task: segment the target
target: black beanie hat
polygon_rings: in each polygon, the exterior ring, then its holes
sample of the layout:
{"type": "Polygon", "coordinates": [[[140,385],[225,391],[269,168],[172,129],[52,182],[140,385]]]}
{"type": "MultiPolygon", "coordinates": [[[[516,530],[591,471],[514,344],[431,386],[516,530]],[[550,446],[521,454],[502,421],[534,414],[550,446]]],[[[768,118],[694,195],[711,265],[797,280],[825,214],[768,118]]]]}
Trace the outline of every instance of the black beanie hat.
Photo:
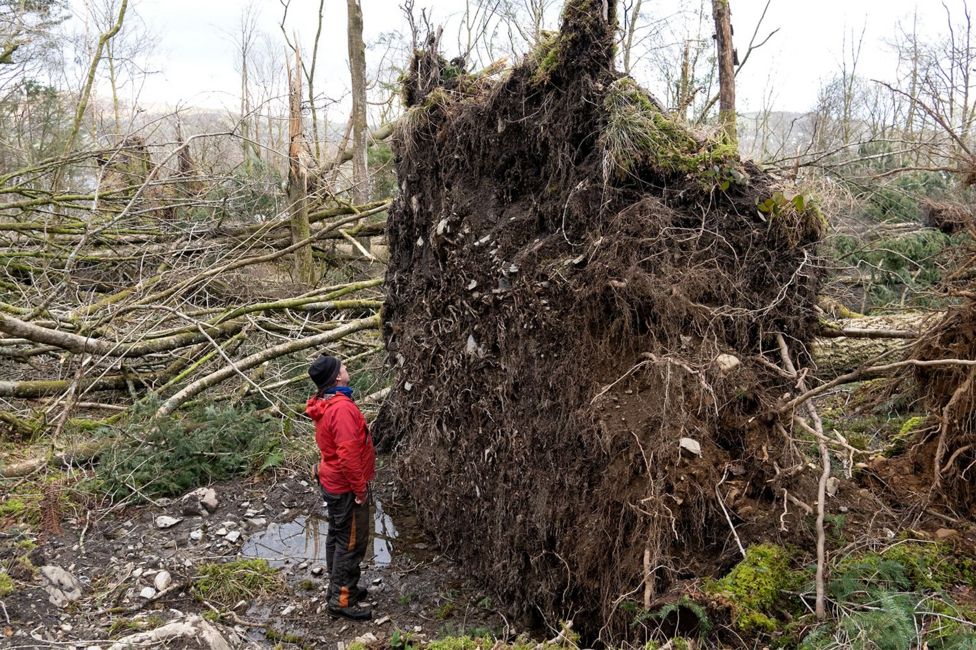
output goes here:
{"type": "Polygon", "coordinates": [[[308,374],[319,389],[328,388],[334,384],[341,367],[341,362],[337,358],[323,354],[314,361],[309,368],[308,374]]]}

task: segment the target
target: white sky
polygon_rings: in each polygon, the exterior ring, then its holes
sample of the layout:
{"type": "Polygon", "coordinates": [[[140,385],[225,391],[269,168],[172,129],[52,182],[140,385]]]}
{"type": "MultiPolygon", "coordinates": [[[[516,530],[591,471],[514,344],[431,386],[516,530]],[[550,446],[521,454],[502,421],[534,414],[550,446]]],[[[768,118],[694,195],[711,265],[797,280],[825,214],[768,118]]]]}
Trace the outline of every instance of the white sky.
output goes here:
{"type": "MultiPolygon", "coordinates": [[[[867,78],[891,79],[895,73],[895,57],[885,42],[894,36],[898,20],[909,24],[917,7],[920,25],[927,31],[943,26],[946,16],[939,0],[773,0],[760,34],[780,28],[766,46],[755,53],[738,77],[738,106],[743,112],[760,108],[771,87],[773,109],[800,112],[812,109],[821,83],[833,76],[840,67],[845,37],[848,45],[865,29],[859,72],[867,78]]],[[[233,34],[248,3],[244,0],[131,0],[133,7],[157,43],[152,68],[158,71],[145,82],[141,97],[143,104],[233,108],[238,105],[239,76],[235,68],[233,34]]],[[[346,8],[345,0],[326,0],[318,87],[337,92],[349,84],[345,38],[346,8]]],[[[367,44],[383,33],[406,28],[398,6],[401,0],[362,0],[367,44]]],[[[736,47],[743,56],[766,0],[731,0],[736,47]]],[[[289,31],[297,30],[303,46],[310,47],[313,39],[318,0],[291,0],[289,31]]],[[[280,41],[280,0],[253,0],[260,17],[259,28],[280,41]]],[[[431,7],[436,22],[450,22],[462,12],[465,0],[417,0],[417,7],[431,7]]],[[[656,15],[666,15],[676,7],[695,4],[686,0],[644,0],[656,15]]],[[[453,54],[449,27],[443,40],[449,59],[453,54]]],[[[963,0],[949,0],[950,6],[960,7],[963,0]]]]}

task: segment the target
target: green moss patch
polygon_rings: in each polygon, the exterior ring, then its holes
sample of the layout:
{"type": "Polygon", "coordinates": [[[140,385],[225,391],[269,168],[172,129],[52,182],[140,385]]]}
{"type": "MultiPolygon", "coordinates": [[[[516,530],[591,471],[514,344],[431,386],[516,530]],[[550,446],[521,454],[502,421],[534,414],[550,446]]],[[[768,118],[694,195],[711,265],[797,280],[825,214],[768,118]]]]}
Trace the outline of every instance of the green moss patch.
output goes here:
{"type": "Polygon", "coordinates": [[[5,572],[0,572],[0,598],[4,597],[12,593],[15,589],[15,585],[12,578],[5,572]]]}
{"type": "Polygon", "coordinates": [[[631,78],[621,78],[614,82],[608,90],[604,101],[608,116],[608,122],[602,136],[604,149],[611,164],[619,175],[625,176],[641,164],[648,165],[660,173],[689,175],[710,172],[714,174],[724,169],[726,178],[713,180],[726,183],[725,190],[735,177],[738,158],[735,145],[698,139],[682,124],[661,112],[651,101],[648,96],[631,78]]]}
{"type": "Polygon", "coordinates": [[[771,544],[752,545],[747,549],[745,558],[724,577],[705,587],[707,592],[727,602],[733,609],[733,621],[737,628],[745,632],[773,632],[779,627],[773,612],[775,607],[782,600],[785,591],[796,589],[803,582],[803,574],[790,568],[791,555],[785,548],[771,544]]]}

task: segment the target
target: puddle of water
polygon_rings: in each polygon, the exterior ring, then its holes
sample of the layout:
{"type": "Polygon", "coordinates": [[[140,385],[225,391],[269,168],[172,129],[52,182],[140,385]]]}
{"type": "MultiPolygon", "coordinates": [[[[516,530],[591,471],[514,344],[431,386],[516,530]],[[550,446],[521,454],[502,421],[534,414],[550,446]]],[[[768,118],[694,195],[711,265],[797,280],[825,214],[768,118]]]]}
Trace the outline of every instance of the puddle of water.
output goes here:
{"type": "Polygon", "coordinates": [[[393,553],[394,541],[399,535],[390,514],[386,513],[381,502],[377,499],[374,503],[373,516],[374,523],[373,550],[373,565],[379,567],[385,567],[391,562],[393,553]]]}
{"type": "MultiPolygon", "coordinates": [[[[271,566],[279,568],[287,564],[295,565],[304,561],[326,564],[326,544],[328,528],[328,519],[316,516],[301,516],[289,522],[270,523],[265,530],[250,536],[242,546],[241,553],[244,557],[266,558],[271,566]]],[[[398,536],[398,532],[392,519],[379,500],[375,500],[373,511],[373,556],[370,563],[379,569],[388,566],[392,560],[395,540],[398,536]]]]}

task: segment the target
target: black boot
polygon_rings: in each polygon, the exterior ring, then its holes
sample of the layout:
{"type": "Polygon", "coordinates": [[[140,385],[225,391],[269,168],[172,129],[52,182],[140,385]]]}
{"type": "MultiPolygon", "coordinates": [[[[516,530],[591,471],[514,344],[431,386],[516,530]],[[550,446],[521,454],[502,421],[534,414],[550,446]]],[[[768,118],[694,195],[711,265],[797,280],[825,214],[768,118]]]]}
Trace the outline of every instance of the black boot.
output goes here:
{"type": "Polygon", "coordinates": [[[371,608],[359,606],[358,604],[352,604],[347,607],[342,607],[334,602],[330,602],[327,607],[328,612],[333,616],[346,618],[359,621],[370,620],[372,616],[371,608]]]}
{"type": "Polygon", "coordinates": [[[356,587],[352,592],[351,599],[353,603],[358,604],[368,599],[369,593],[367,589],[365,588],[356,587]]]}

